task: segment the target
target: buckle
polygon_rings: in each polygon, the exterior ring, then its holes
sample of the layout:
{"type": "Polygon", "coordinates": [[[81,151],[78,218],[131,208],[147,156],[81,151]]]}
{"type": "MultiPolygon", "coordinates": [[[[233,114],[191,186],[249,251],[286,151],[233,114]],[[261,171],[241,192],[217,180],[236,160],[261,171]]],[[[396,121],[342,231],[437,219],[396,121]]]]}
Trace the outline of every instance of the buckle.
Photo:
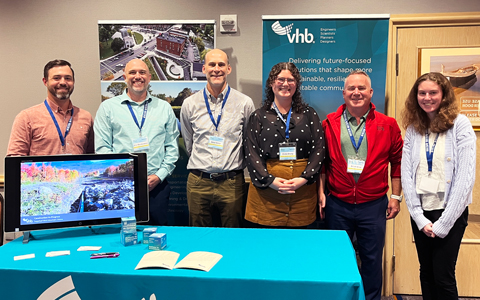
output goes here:
{"type": "Polygon", "coordinates": [[[214,180],[212,181],[218,180],[221,178],[219,177],[223,177],[223,173],[210,173],[209,178],[210,176],[210,180],[214,180]]]}

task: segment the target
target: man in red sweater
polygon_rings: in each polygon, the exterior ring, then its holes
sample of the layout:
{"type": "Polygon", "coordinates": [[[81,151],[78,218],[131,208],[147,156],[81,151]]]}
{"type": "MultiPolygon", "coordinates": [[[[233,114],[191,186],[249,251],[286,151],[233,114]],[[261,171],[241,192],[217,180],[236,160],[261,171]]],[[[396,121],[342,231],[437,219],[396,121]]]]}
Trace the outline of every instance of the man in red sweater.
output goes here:
{"type": "Polygon", "coordinates": [[[347,76],[343,92],[344,104],[335,112],[328,115],[323,124],[327,154],[324,173],[321,177],[319,192],[319,207],[321,215],[325,217],[325,221],[328,229],[345,230],[352,241],[356,235],[358,250],[361,261],[361,274],[367,300],[381,299],[382,277],[382,256],[385,237],[386,220],[395,218],[400,210],[401,192],[400,169],[403,142],[400,129],[395,119],[375,111],[375,106],[371,101],[373,93],[369,76],[361,71],[354,71],[347,76]],[[388,168],[391,164],[392,195],[389,200],[386,194],[388,190],[388,168]]]}

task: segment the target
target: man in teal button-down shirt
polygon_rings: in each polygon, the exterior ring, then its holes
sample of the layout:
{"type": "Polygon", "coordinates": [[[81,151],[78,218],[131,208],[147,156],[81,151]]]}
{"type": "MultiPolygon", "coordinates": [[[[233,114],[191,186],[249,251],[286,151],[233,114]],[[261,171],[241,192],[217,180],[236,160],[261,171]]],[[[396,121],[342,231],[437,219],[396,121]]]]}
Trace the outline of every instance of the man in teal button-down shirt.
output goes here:
{"type": "Polygon", "coordinates": [[[148,184],[150,192],[150,225],[167,225],[167,213],[170,190],[166,177],[172,174],[179,156],[178,147],[178,140],[179,132],[173,110],[168,102],[151,96],[147,91],[151,75],[145,63],[139,59],[135,59],[126,64],[124,76],[127,86],[123,94],[104,101],[100,106],[97,112],[94,125],[96,153],[147,152],[148,184]]]}

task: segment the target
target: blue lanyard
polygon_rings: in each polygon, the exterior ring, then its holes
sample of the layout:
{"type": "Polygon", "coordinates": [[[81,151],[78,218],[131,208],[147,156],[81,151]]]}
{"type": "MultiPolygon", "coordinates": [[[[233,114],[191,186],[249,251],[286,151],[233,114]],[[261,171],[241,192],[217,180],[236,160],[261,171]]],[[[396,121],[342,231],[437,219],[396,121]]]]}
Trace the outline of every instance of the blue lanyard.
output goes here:
{"type": "Polygon", "coordinates": [[[352,132],[351,128],[348,121],[346,110],[344,110],[343,115],[347,130],[351,140],[352,144],[355,149],[356,153],[358,153],[358,151],[365,135],[366,129],[365,130],[366,125],[366,121],[365,123],[358,141],[358,145],[356,144],[355,139],[352,132]]]}
{"type": "Polygon", "coordinates": [[[292,111],[292,106],[290,109],[288,113],[287,120],[284,119],[277,106],[275,103],[276,102],[273,102],[273,106],[279,118],[285,123],[286,127],[285,132],[286,139],[288,142],[289,138],[289,128],[292,111]]]}
{"type": "Polygon", "coordinates": [[[430,153],[429,144],[429,134],[427,129],[425,136],[425,141],[426,155],[428,167],[428,172],[432,172],[433,166],[432,161],[433,163],[433,155],[434,151],[439,135],[439,133],[438,132],[432,147],[432,151],[430,153]]]}
{"type": "Polygon", "coordinates": [[[228,87],[228,89],[223,101],[220,113],[219,113],[217,118],[217,122],[215,122],[212,112],[210,108],[206,91],[206,87],[204,90],[204,98],[207,109],[212,122],[216,129],[216,131],[218,131],[218,127],[221,119],[222,112],[229,95],[230,91],[230,87],[228,87]]]}
{"type": "Polygon", "coordinates": [[[65,135],[62,134],[61,130],[57,121],[46,99],[45,99],[44,103],[56,127],[59,137],[61,141],[62,146],[65,147],[65,141],[68,134],[70,130],[72,124],[74,111],[72,106],[71,116],[69,120],[66,128],[65,135]]]}
{"type": "Polygon", "coordinates": [[[144,112],[143,112],[141,125],[139,125],[139,124],[136,117],[131,105],[128,101],[127,104],[127,105],[134,120],[136,124],[139,129],[139,135],[142,136],[141,131],[142,129],[146,118],[148,106],[148,102],[145,102],[144,107],[144,112]]]}

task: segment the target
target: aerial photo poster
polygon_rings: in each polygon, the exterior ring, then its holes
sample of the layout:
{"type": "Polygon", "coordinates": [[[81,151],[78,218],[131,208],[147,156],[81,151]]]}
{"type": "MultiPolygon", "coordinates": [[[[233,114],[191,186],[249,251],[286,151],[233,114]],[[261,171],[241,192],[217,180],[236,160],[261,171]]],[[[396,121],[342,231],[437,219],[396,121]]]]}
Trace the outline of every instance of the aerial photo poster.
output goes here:
{"type": "MultiPolygon", "coordinates": [[[[202,72],[203,60],[207,51],[215,48],[215,20],[185,21],[172,20],[162,21],[98,21],[99,52],[100,56],[101,101],[117,96],[122,94],[126,87],[123,77],[124,67],[131,60],[137,58],[142,59],[148,66],[152,77],[148,91],[152,95],[170,103],[178,119],[183,100],[206,86],[206,77],[202,72]]],[[[188,160],[182,137],[180,140],[180,157],[176,164],[176,168],[174,172],[168,179],[171,189],[168,218],[169,225],[188,225],[188,210],[186,198],[186,184],[188,173],[186,167],[188,160]]]]}
{"type": "Polygon", "coordinates": [[[385,112],[385,93],[389,19],[389,15],[307,15],[305,16],[262,16],[263,22],[263,85],[265,83],[272,66],[279,62],[290,62],[295,64],[299,70],[302,77],[302,96],[318,113],[322,120],[327,114],[336,111],[339,106],[344,103],[342,93],[345,78],[351,71],[359,69],[367,73],[371,78],[374,92],[372,101],[380,112],[385,112]]]}

